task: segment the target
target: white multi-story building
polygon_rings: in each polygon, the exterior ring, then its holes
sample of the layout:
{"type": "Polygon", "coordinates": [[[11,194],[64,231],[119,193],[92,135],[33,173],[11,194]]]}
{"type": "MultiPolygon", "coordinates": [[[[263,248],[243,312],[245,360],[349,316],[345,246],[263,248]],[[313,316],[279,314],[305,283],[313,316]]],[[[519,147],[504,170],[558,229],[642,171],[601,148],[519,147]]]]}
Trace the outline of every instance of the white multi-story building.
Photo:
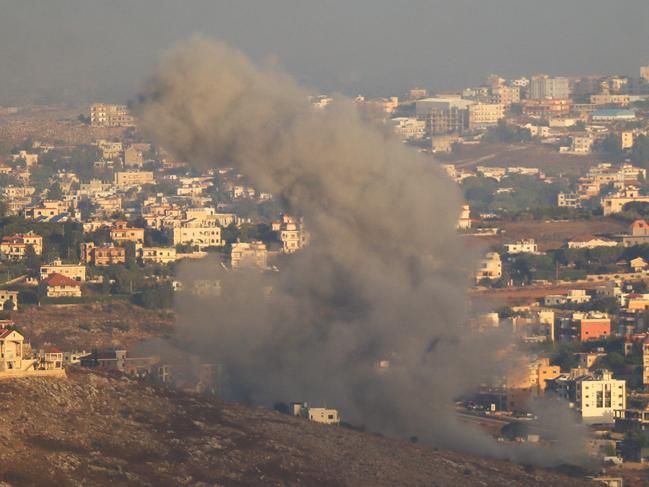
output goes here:
{"type": "Polygon", "coordinates": [[[135,125],[135,119],[130,113],[126,105],[94,104],[90,108],[90,113],[91,125],[97,127],[130,127],[135,125]]]}
{"type": "Polygon", "coordinates": [[[176,261],[177,256],[176,247],[142,247],[139,251],[141,262],[149,262],[163,264],[167,264],[176,261]]]}
{"type": "Polygon", "coordinates": [[[597,370],[589,373],[587,369],[574,369],[568,374],[563,374],[553,381],[550,388],[560,397],[565,398],[579,414],[583,422],[587,424],[594,424],[613,423],[616,410],[626,410],[626,381],[613,378],[612,372],[605,370],[597,370]]]}
{"type": "Polygon", "coordinates": [[[290,253],[295,252],[308,244],[309,235],[305,228],[302,219],[297,219],[287,215],[283,215],[281,221],[274,221],[272,224],[272,230],[279,233],[279,238],[283,245],[283,252],[290,253]]]}
{"type": "Polygon", "coordinates": [[[569,79],[562,77],[556,77],[552,78],[546,75],[540,75],[531,77],[530,88],[530,99],[567,99],[570,95],[569,79]]]}
{"type": "Polygon", "coordinates": [[[538,246],[533,239],[524,239],[511,243],[504,244],[508,254],[533,253],[538,253],[538,246]]]}
{"type": "Polygon", "coordinates": [[[470,205],[466,204],[462,206],[462,210],[460,216],[458,220],[457,227],[459,229],[467,229],[471,228],[470,205]]]}
{"type": "Polygon", "coordinates": [[[576,379],[575,384],[576,388],[575,407],[581,414],[582,420],[586,423],[614,423],[614,411],[626,409],[626,384],[625,380],[614,379],[612,372],[605,370],[597,371],[593,374],[576,379]]]}
{"type": "Polygon", "coordinates": [[[192,245],[196,246],[200,249],[216,246],[222,246],[224,243],[221,238],[221,228],[216,225],[209,225],[199,220],[184,221],[178,226],[172,228],[172,237],[173,245],[192,245]]]}
{"type": "Polygon", "coordinates": [[[484,279],[495,280],[502,278],[502,262],[500,256],[497,252],[491,252],[486,254],[485,258],[481,259],[479,263],[475,276],[476,283],[484,279]]]}

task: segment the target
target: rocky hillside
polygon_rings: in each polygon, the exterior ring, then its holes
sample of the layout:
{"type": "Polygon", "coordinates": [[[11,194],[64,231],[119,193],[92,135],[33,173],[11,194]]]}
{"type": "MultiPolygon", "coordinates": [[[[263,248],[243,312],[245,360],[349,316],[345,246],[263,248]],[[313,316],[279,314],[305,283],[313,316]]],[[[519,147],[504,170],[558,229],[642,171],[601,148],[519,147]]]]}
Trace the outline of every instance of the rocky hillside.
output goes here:
{"type": "Polygon", "coordinates": [[[172,326],[174,318],[172,311],[162,310],[148,310],[116,299],[109,302],[73,305],[45,306],[25,306],[12,313],[11,317],[25,336],[40,347],[52,344],[66,351],[108,347],[128,348],[135,343],[148,339],[167,335],[173,332],[172,326]]]}
{"type": "Polygon", "coordinates": [[[169,486],[185,485],[206,486],[450,486],[569,486],[592,485],[587,481],[564,476],[552,471],[533,469],[464,454],[443,451],[337,427],[324,426],[259,408],[251,408],[206,397],[183,393],[122,378],[73,369],[66,379],[31,378],[0,381],[0,480],[6,485],[101,486],[106,485],[169,486]]]}

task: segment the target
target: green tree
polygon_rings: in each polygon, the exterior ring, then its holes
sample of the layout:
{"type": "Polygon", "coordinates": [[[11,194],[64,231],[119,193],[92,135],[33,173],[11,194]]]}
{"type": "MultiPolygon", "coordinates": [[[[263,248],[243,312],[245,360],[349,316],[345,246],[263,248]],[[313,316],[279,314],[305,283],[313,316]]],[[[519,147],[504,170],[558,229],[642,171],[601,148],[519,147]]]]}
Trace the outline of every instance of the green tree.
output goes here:
{"type": "Polygon", "coordinates": [[[32,245],[29,245],[26,247],[24,261],[26,266],[30,271],[34,272],[38,272],[42,262],[40,257],[36,253],[32,245]]]}
{"type": "Polygon", "coordinates": [[[634,164],[645,168],[649,168],[649,137],[643,135],[639,135],[634,141],[631,153],[631,160],[634,164]]]}
{"type": "Polygon", "coordinates": [[[54,200],[59,200],[63,198],[63,192],[61,187],[59,183],[54,183],[48,190],[48,198],[54,200]]]}

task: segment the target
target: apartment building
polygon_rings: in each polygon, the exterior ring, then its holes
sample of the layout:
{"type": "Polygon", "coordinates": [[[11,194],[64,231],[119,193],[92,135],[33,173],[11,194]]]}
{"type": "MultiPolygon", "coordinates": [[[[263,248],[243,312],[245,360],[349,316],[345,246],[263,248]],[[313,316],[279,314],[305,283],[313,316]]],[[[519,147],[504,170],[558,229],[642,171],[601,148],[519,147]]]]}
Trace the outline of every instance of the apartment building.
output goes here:
{"type": "Polygon", "coordinates": [[[308,244],[309,236],[304,226],[303,220],[294,218],[288,215],[283,215],[281,220],[272,222],[272,230],[279,233],[279,238],[283,245],[282,252],[290,253],[295,252],[308,244]]]}
{"type": "Polygon", "coordinates": [[[128,242],[132,242],[138,245],[142,245],[144,242],[144,234],[145,232],[143,228],[139,228],[129,227],[127,221],[115,221],[111,229],[110,234],[111,240],[117,244],[122,244],[128,242]]]}
{"type": "Polygon", "coordinates": [[[116,186],[122,189],[137,186],[141,186],[147,184],[155,184],[154,173],[151,171],[116,171],[114,178],[116,186]]]}
{"type": "Polygon", "coordinates": [[[144,247],[139,250],[139,257],[143,263],[149,263],[166,264],[177,261],[177,252],[175,247],[144,247]]]}
{"type": "Polygon", "coordinates": [[[502,262],[500,256],[497,252],[491,252],[486,254],[485,258],[481,259],[479,262],[475,277],[476,282],[479,282],[484,279],[496,280],[502,278],[502,262]]]}
{"type": "Polygon", "coordinates": [[[611,105],[628,106],[630,103],[630,95],[624,95],[605,93],[600,94],[594,94],[590,96],[590,103],[596,105],[611,105]]]}
{"type": "Polygon", "coordinates": [[[90,106],[90,113],[91,125],[94,127],[130,127],[135,126],[135,120],[126,105],[107,104],[97,103],[90,106]]]}
{"type": "Polygon", "coordinates": [[[506,252],[509,254],[531,253],[535,254],[538,253],[538,246],[533,239],[523,239],[514,242],[505,244],[506,252]]]}
{"type": "Polygon", "coordinates": [[[590,154],[592,150],[593,143],[593,139],[591,135],[581,135],[579,136],[572,136],[570,139],[571,143],[570,148],[570,152],[576,154],[583,155],[590,154]]]}
{"type": "Polygon", "coordinates": [[[124,264],[126,261],[126,249],[123,247],[117,247],[112,245],[96,246],[91,242],[81,244],[81,255],[82,263],[97,266],[106,266],[118,264],[124,264]]]}
{"type": "Polygon", "coordinates": [[[47,279],[47,277],[53,274],[60,274],[77,281],[86,281],[86,269],[85,265],[79,264],[64,264],[60,259],[56,259],[49,264],[41,266],[39,275],[41,280],[47,279]]]}
{"type": "Polygon", "coordinates": [[[537,75],[531,77],[530,84],[530,99],[568,99],[570,96],[570,90],[569,79],[562,77],[550,77],[546,75],[537,75]]]}
{"type": "Polygon", "coordinates": [[[567,193],[561,192],[557,194],[557,203],[558,207],[562,207],[577,208],[581,207],[582,202],[579,194],[574,192],[567,193]]]}
{"type": "Polygon", "coordinates": [[[643,202],[649,202],[649,196],[640,195],[639,189],[637,187],[629,186],[616,193],[605,196],[601,199],[601,205],[603,209],[603,213],[605,216],[621,212],[626,204],[634,201],[643,202]]]}
{"type": "Polygon", "coordinates": [[[587,424],[594,424],[613,423],[616,410],[626,410],[626,381],[613,378],[612,372],[605,370],[599,370],[592,372],[582,369],[574,369],[568,374],[563,374],[553,381],[551,388],[556,393],[574,405],[575,410],[579,413],[583,422],[587,424]]]}
{"type": "Polygon", "coordinates": [[[224,245],[221,235],[221,228],[215,224],[210,224],[197,220],[186,220],[171,229],[173,246],[182,245],[192,245],[202,249],[208,247],[224,245]]]}
{"type": "Polygon", "coordinates": [[[120,158],[123,150],[123,145],[121,142],[109,141],[103,139],[99,139],[96,143],[97,148],[101,154],[102,159],[107,160],[111,160],[120,158]]]}
{"type": "Polygon", "coordinates": [[[128,146],[124,151],[124,165],[128,167],[135,166],[139,167],[143,165],[147,154],[151,149],[151,145],[144,143],[136,143],[128,146]]]}
{"type": "Polygon", "coordinates": [[[251,242],[241,242],[233,243],[231,249],[231,265],[232,269],[245,268],[256,268],[264,270],[268,267],[267,262],[268,252],[265,244],[260,241],[255,241],[251,242]]]}
{"type": "Polygon", "coordinates": [[[571,112],[571,103],[569,99],[530,99],[522,101],[522,111],[525,116],[540,118],[565,117],[571,112]]]}
{"type": "Polygon", "coordinates": [[[477,103],[468,107],[469,126],[471,129],[495,125],[505,116],[505,108],[503,104],[495,104],[477,103]]]}
{"type": "Polygon", "coordinates": [[[512,105],[520,102],[521,96],[521,91],[520,87],[515,86],[499,85],[501,86],[492,87],[491,91],[492,93],[492,98],[494,103],[503,105],[504,107],[508,107],[512,105]]]}
{"type": "Polygon", "coordinates": [[[42,255],[43,247],[43,240],[42,236],[38,235],[33,232],[29,232],[25,234],[18,234],[11,236],[4,236],[0,242],[0,253],[6,258],[13,260],[19,260],[25,257],[28,246],[32,247],[36,255],[42,255]]]}
{"type": "Polygon", "coordinates": [[[67,213],[69,205],[66,202],[58,200],[44,200],[40,205],[28,207],[24,209],[24,217],[27,219],[49,219],[67,213]]]}
{"type": "Polygon", "coordinates": [[[396,135],[405,140],[418,140],[424,138],[426,134],[426,121],[413,117],[399,117],[389,120],[396,135]]]}

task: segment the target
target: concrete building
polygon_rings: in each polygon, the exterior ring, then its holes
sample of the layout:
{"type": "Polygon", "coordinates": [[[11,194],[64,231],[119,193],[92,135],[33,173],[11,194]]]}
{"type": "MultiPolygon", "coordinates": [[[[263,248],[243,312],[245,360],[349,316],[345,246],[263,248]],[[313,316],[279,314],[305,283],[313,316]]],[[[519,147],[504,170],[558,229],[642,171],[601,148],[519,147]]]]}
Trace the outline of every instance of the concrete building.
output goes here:
{"type": "Polygon", "coordinates": [[[603,209],[603,213],[605,216],[621,212],[624,206],[625,205],[631,202],[645,202],[649,203],[649,196],[641,196],[637,187],[629,186],[614,194],[607,195],[601,199],[601,204],[603,209]]]}
{"type": "Polygon", "coordinates": [[[116,171],[114,178],[116,186],[123,189],[148,184],[155,184],[154,175],[152,171],[116,171]]]}
{"type": "Polygon", "coordinates": [[[49,298],[74,297],[81,297],[82,293],[79,281],[69,278],[64,275],[56,273],[51,274],[40,283],[40,294],[49,298]]]}
{"type": "Polygon", "coordinates": [[[208,247],[222,246],[224,243],[221,238],[221,228],[215,224],[208,224],[199,220],[186,220],[171,230],[172,236],[172,242],[174,246],[181,245],[192,245],[202,249],[208,247]]]}
{"type": "Polygon", "coordinates": [[[426,121],[424,120],[413,117],[399,117],[390,119],[390,122],[395,133],[399,137],[404,140],[420,140],[426,136],[426,121]]]}
{"type": "Polygon", "coordinates": [[[22,360],[24,356],[24,338],[21,334],[14,330],[6,329],[0,329],[0,374],[10,372],[19,371],[23,370],[22,360]]]}
{"type": "Polygon", "coordinates": [[[579,414],[583,422],[587,424],[609,424],[614,422],[614,411],[626,409],[626,381],[615,379],[609,370],[599,370],[592,372],[582,369],[574,369],[568,374],[563,374],[550,382],[550,390],[570,403],[579,414]]]}
{"type": "Polygon", "coordinates": [[[42,255],[43,247],[43,240],[42,236],[38,235],[33,232],[29,232],[25,234],[19,234],[3,237],[0,243],[0,253],[2,257],[11,260],[20,260],[25,257],[27,248],[31,246],[36,255],[42,255]]]}
{"type": "Polygon", "coordinates": [[[590,154],[592,150],[593,143],[593,139],[591,135],[575,135],[570,138],[571,143],[570,148],[570,152],[574,154],[585,155],[590,154]]]}
{"type": "Polygon", "coordinates": [[[309,240],[309,235],[305,228],[303,220],[292,217],[289,215],[282,215],[281,220],[272,222],[272,230],[279,233],[279,238],[283,245],[282,250],[286,253],[290,253],[295,252],[307,245],[309,240]]]}
{"type": "Polygon", "coordinates": [[[53,274],[60,274],[77,281],[86,281],[86,269],[85,265],[79,264],[63,264],[60,259],[55,259],[51,264],[40,266],[40,279],[42,280],[46,279],[53,274]]]}
{"type": "Polygon", "coordinates": [[[569,99],[531,99],[522,101],[522,111],[525,116],[548,119],[551,118],[559,118],[567,116],[571,111],[571,103],[569,99]]]}
{"type": "Polygon", "coordinates": [[[647,66],[641,66],[640,69],[640,77],[645,83],[649,83],[649,65],[645,65],[647,66]]]}
{"type": "Polygon", "coordinates": [[[129,227],[127,221],[115,221],[110,231],[111,240],[115,243],[119,245],[129,242],[135,243],[136,246],[144,244],[144,229],[142,228],[129,227]]]}
{"type": "Polygon", "coordinates": [[[601,313],[589,313],[585,314],[581,313],[573,313],[573,320],[576,324],[578,337],[579,341],[597,340],[610,337],[611,335],[611,321],[609,317],[601,313]]]}
{"type": "Polygon", "coordinates": [[[28,207],[24,209],[24,217],[27,219],[40,220],[53,218],[68,213],[69,206],[66,202],[58,200],[44,200],[39,205],[28,207]]]}
{"type": "Polygon", "coordinates": [[[143,165],[145,161],[146,154],[152,149],[150,144],[137,143],[139,144],[133,144],[127,147],[124,151],[124,165],[128,167],[139,167],[143,165]]]}
{"type": "Polygon", "coordinates": [[[505,112],[505,108],[503,104],[494,104],[476,103],[468,107],[469,127],[471,129],[495,125],[504,117],[505,112]]]}
{"type": "Polygon", "coordinates": [[[624,150],[633,148],[635,135],[633,131],[622,131],[620,134],[620,150],[624,150]]]}
{"type": "Polygon", "coordinates": [[[324,424],[340,424],[340,417],[339,413],[336,409],[326,408],[312,408],[306,403],[293,402],[290,406],[290,415],[306,418],[312,421],[324,424]]]}
{"type": "Polygon", "coordinates": [[[143,263],[149,263],[166,264],[177,261],[177,252],[175,247],[144,247],[139,250],[139,257],[143,263]]]}
{"type": "Polygon", "coordinates": [[[18,301],[19,291],[11,291],[4,289],[0,289],[0,310],[9,311],[14,311],[18,309],[18,301]]]}
{"type": "Polygon", "coordinates": [[[500,104],[506,107],[519,103],[521,98],[521,91],[520,87],[516,86],[499,85],[499,86],[492,87],[491,91],[492,95],[492,99],[494,103],[500,104]]]}
{"type": "Polygon", "coordinates": [[[466,204],[462,206],[462,210],[457,224],[457,228],[463,230],[470,229],[472,224],[471,220],[470,209],[470,205],[466,204]]]}
{"type": "Polygon", "coordinates": [[[110,141],[102,139],[96,141],[96,145],[98,149],[101,154],[102,159],[107,160],[119,159],[123,151],[123,144],[120,142],[110,141]]]}
{"type": "Polygon", "coordinates": [[[562,77],[550,77],[546,75],[537,75],[531,77],[530,84],[530,99],[568,99],[570,96],[570,90],[569,79],[562,77]]]}
{"type": "Polygon", "coordinates": [[[95,127],[130,127],[135,126],[135,119],[130,113],[126,105],[99,104],[99,103],[91,105],[90,112],[91,125],[95,127]]]}
{"type": "Polygon", "coordinates": [[[430,98],[425,98],[416,101],[415,106],[416,117],[425,117],[436,111],[456,109],[459,110],[465,110],[475,102],[471,100],[466,100],[459,97],[434,97],[430,98]]]}
{"type": "Polygon", "coordinates": [[[591,113],[591,121],[595,123],[617,122],[628,121],[632,121],[636,120],[636,114],[633,110],[623,109],[600,109],[591,113]]]}
{"type": "Polygon", "coordinates": [[[267,260],[268,254],[266,246],[262,241],[254,241],[252,242],[238,242],[232,244],[231,253],[231,265],[232,269],[245,268],[256,268],[264,270],[267,269],[267,260]]]}
{"type": "Polygon", "coordinates": [[[636,220],[630,225],[629,230],[629,234],[622,237],[622,241],[624,246],[640,245],[649,243],[649,224],[645,220],[639,219],[641,220],[636,220]]]}
{"type": "Polygon", "coordinates": [[[96,246],[91,242],[81,244],[81,259],[84,264],[90,264],[96,266],[106,266],[120,264],[124,264],[126,261],[126,249],[123,247],[117,247],[112,245],[96,246]]]}
{"type": "Polygon", "coordinates": [[[567,247],[573,249],[591,249],[599,247],[614,247],[620,244],[613,240],[607,238],[601,237],[597,237],[590,235],[586,235],[584,236],[579,236],[572,239],[567,242],[567,247]]]}
{"type": "Polygon", "coordinates": [[[37,154],[28,153],[26,150],[21,150],[16,154],[12,154],[12,160],[15,161],[21,160],[24,161],[26,167],[30,167],[38,163],[39,155],[37,154]]]}
{"type": "Polygon", "coordinates": [[[326,408],[308,408],[308,420],[324,424],[335,425],[340,424],[340,417],[339,413],[336,409],[326,408]]]}
{"type": "Polygon", "coordinates": [[[596,105],[611,105],[628,106],[630,103],[630,99],[629,95],[624,95],[605,93],[599,94],[594,94],[590,96],[590,103],[596,105]]]}
{"type": "Polygon", "coordinates": [[[516,241],[512,243],[505,243],[506,252],[509,254],[532,253],[534,254],[538,253],[538,246],[533,239],[521,239],[523,240],[516,241]]]}
{"type": "Polygon", "coordinates": [[[568,193],[560,192],[557,196],[557,206],[560,207],[576,208],[580,208],[582,203],[579,194],[574,192],[568,193]]]}
{"type": "Polygon", "coordinates": [[[497,252],[491,252],[486,254],[485,258],[481,259],[479,262],[475,277],[476,282],[479,282],[484,279],[495,280],[502,278],[502,262],[500,256],[497,252]]]}

